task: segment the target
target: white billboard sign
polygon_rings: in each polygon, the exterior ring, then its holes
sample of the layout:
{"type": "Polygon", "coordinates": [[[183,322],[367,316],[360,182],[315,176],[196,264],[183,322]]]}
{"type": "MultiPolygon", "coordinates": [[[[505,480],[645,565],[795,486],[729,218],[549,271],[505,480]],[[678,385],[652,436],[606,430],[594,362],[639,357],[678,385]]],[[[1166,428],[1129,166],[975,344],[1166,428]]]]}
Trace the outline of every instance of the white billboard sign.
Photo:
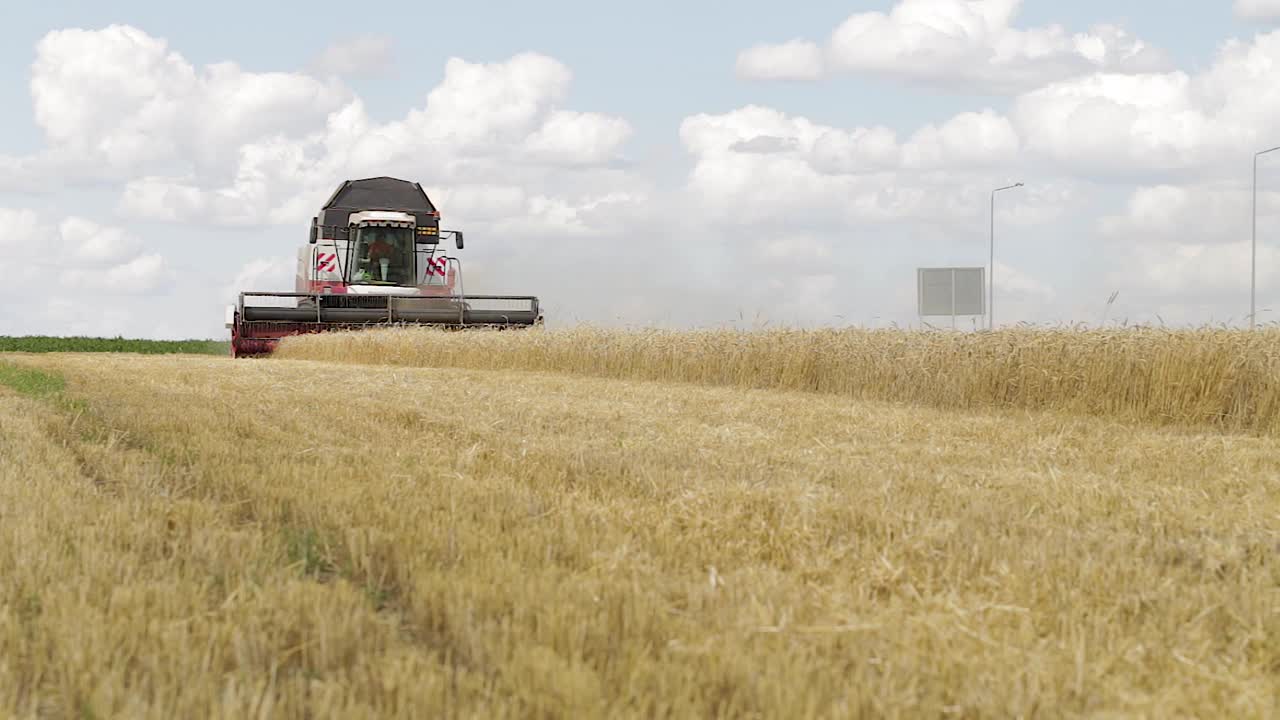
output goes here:
{"type": "Polygon", "coordinates": [[[981,316],[986,314],[986,300],[985,267],[952,267],[948,268],[918,268],[918,315],[922,317],[941,316],[981,316]]]}

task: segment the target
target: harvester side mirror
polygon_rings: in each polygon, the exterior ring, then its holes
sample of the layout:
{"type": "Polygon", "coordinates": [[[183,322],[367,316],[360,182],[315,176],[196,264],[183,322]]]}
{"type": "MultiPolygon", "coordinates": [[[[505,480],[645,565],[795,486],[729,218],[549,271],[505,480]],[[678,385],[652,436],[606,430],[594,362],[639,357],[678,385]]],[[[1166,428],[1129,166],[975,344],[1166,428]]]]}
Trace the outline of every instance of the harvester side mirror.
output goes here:
{"type": "Polygon", "coordinates": [[[454,231],[455,239],[456,249],[462,249],[464,245],[464,239],[463,232],[459,231],[454,231]]]}
{"type": "Polygon", "coordinates": [[[317,219],[313,217],[310,228],[310,244],[316,244],[318,238],[318,234],[317,219]]]}

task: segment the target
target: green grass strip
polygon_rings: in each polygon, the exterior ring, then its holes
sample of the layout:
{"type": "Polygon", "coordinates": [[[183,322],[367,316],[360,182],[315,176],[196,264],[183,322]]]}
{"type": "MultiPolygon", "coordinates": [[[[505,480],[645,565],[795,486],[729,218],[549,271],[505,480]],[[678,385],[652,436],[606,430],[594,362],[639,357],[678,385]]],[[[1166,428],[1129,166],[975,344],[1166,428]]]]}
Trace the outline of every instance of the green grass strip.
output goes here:
{"type": "Polygon", "coordinates": [[[0,363],[0,384],[11,388],[21,394],[38,398],[48,398],[60,394],[65,388],[66,384],[65,380],[61,375],[30,368],[21,367],[10,363],[0,363]]]}
{"type": "Polygon", "coordinates": [[[0,352],[23,352],[38,353],[61,352],[105,352],[155,354],[188,354],[221,355],[229,354],[229,343],[225,341],[207,340],[145,340],[121,338],[65,337],[32,336],[16,337],[0,336],[0,352]]]}

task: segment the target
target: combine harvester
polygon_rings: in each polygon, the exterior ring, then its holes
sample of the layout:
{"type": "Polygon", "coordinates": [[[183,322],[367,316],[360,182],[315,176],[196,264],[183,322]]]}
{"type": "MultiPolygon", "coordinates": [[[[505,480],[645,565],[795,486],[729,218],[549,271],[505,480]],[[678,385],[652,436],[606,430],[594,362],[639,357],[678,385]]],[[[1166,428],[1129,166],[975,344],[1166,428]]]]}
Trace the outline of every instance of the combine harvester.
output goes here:
{"type": "MultiPolygon", "coordinates": [[[[309,243],[299,250],[295,292],[241,292],[236,305],[227,307],[226,327],[230,329],[232,357],[268,355],[285,336],[386,325],[430,325],[453,329],[526,327],[543,324],[537,296],[465,295],[460,260],[440,250],[440,214],[419,184],[387,177],[344,181],[312,221],[309,243]]],[[[453,236],[457,250],[464,247],[464,237],[461,231],[443,231],[453,236]]]]}

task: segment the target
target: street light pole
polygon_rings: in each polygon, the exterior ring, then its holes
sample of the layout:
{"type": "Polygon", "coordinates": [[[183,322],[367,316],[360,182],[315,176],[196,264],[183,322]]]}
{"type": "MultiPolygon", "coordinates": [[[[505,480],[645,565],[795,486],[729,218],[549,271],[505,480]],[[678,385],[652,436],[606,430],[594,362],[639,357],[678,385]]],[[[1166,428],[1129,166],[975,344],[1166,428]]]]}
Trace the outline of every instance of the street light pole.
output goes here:
{"type": "Polygon", "coordinates": [[[1256,266],[1257,232],[1257,189],[1258,159],[1263,155],[1280,150],[1279,146],[1255,154],[1253,160],[1253,193],[1252,226],[1251,259],[1251,287],[1250,310],[1250,330],[1254,329],[1256,324],[1256,266]]]}
{"type": "Polygon", "coordinates": [[[996,189],[991,192],[991,206],[990,221],[991,225],[990,238],[990,259],[988,283],[989,283],[988,320],[988,330],[993,330],[994,326],[994,248],[995,226],[994,220],[995,206],[995,194],[1001,191],[1022,187],[1022,181],[1012,185],[996,189]]]}

